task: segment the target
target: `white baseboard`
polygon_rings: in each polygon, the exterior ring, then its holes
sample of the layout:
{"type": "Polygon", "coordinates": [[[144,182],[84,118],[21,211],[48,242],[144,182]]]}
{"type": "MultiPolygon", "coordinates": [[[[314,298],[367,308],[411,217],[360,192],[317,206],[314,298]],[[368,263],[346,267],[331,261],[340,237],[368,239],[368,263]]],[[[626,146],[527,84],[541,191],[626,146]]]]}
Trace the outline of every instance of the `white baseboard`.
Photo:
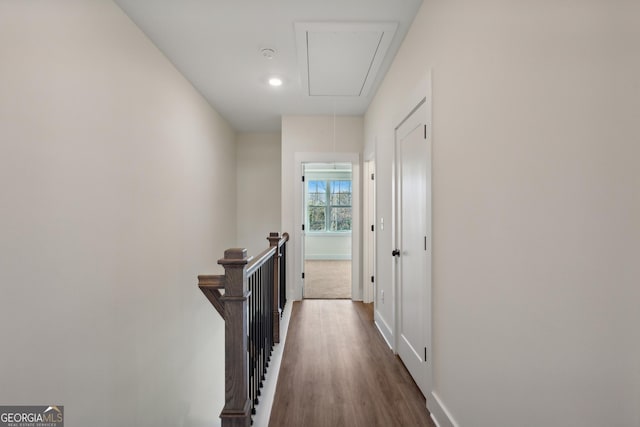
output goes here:
{"type": "Polygon", "coordinates": [[[280,343],[275,345],[271,357],[270,365],[262,388],[260,402],[256,407],[256,414],[253,419],[253,426],[258,427],[268,427],[272,407],[274,400],[277,383],[289,324],[293,301],[291,300],[286,303],[280,323],[280,343]]]}
{"type": "Polygon", "coordinates": [[[394,350],[393,346],[391,343],[393,339],[393,334],[392,330],[381,315],[378,313],[377,309],[374,313],[374,323],[377,328],[380,332],[382,336],[391,350],[394,350]]]}
{"type": "Polygon", "coordinates": [[[350,260],[352,259],[351,254],[305,254],[305,259],[308,260],[350,260]]]}
{"type": "Polygon", "coordinates": [[[446,407],[435,392],[432,392],[427,398],[427,407],[431,415],[432,420],[433,420],[437,427],[458,427],[458,425],[455,421],[446,407]]]}

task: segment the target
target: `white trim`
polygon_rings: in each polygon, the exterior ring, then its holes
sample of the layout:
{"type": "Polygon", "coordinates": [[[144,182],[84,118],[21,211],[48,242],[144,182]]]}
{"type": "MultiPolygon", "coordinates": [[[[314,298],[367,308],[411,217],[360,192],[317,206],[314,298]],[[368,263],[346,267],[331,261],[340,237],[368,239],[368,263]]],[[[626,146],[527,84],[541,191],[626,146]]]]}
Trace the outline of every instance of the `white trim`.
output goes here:
{"type": "Polygon", "coordinates": [[[455,421],[446,407],[438,396],[435,392],[431,392],[431,395],[427,397],[427,407],[431,415],[432,420],[433,420],[437,427],[458,427],[458,425],[455,421]]]}
{"type": "Polygon", "coordinates": [[[294,27],[298,60],[300,75],[301,86],[307,96],[326,96],[324,95],[314,95],[310,94],[309,79],[308,48],[308,32],[329,32],[338,33],[367,32],[378,32],[382,33],[379,45],[370,65],[368,76],[365,80],[359,96],[364,97],[368,96],[373,85],[377,80],[383,78],[378,74],[397,30],[398,24],[394,22],[295,22],[294,27]]]}
{"type": "Polygon", "coordinates": [[[352,180],[352,174],[351,170],[310,170],[307,168],[305,168],[305,181],[314,180],[352,180]]]}
{"type": "Polygon", "coordinates": [[[330,152],[294,152],[294,230],[291,237],[296,240],[291,250],[292,254],[290,259],[293,263],[293,279],[288,287],[292,300],[302,300],[302,272],[303,264],[301,243],[302,239],[302,225],[304,221],[303,206],[304,185],[299,174],[303,169],[303,163],[352,163],[352,200],[356,202],[352,204],[353,220],[351,233],[352,241],[351,247],[352,251],[351,257],[352,261],[352,300],[357,301],[362,300],[361,268],[361,259],[360,248],[361,244],[360,191],[361,180],[360,167],[360,153],[330,152]]]}
{"type": "Polygon", "coordinates": [[[351,255],[347,254],[312,254],[306,253],[305,255],[305,259],[308,260],[352,260],[351,255]]]}
{"type": "Polygon", "coordinates": [[[371,180],[371,174],[375,175],[375,164],[374,160],[366,160],[363,165],[363,183],[362,187],[363,193],[363,200],[362,204],[363,208],[362,223],[363,242],[362,251],[363,302],[368,303],[374,302],[376,293],[375,270],[376,263],[375,232],[376,219],[375,200],[375,179],[371,180]],[[372,225],[375,227],[373,232],[370,230],[372,225]],[[375,278],[373,283],[370,281],[372,276],[375,278]]]}
{"type": "MultiPolygon", "coordinates": [[[[392,241],[395,249],[400,248],[399,220],[400,208],[399,194],[400,174],[398,166],[399,159],[398,154],[398,132],[406,121],[424,105],[425,109],[424,118],[426,125],[426,136],[430,143],[432,149],[432,115],[431,70],[426,75],[404,98],[401,109],[397,110],[395,115],[394,142],[392,170],[392,241]]],[[[433,310],[432,302],[433,286],[433,225],[432,183],[428,189],[428,199],[431,222],[427,224],[428,246],[429,251],[428,264],[430,270],[428,278],[428,293],[425,303],[429,310],[428,329],[425,334],[425,341],[428,363],[425,364],[426,374],[425,383],[419,386],[425,395],[433,390],[433,351],[432,344],[433,310]]],[[[399,276],[401,272],[398,265],[398,260],[394,259],[392,266],[392,288],[394,315],[394,326],[393,333],[395,350],[396,354],[400,345],[400,318],[401,308],[399,298],[399,276]]],[[[429,167],[430,179],[433,179],[432,150],[429,155],[431,163],[429,167]]]]}
{"type": "Polygon", "coordinates": [[[341,231],[343,232],[337,231],[309,231],[308,230],[307,235],[315,237],[340,237],[351,236],[352,232],[353,231],[341,231]]]}
{"type": "Polygon", "coordinates": [[[392,123],[396,123],[396,129],[400,126],[403,121],[410,116],[414,108],[426,98],[429,116],[431,120],[431,71],[428,71],[426,75],[416,84],[410,92],[406,93],[397,111],[395,112],[392,123]]]}
{"type": "Polygon", "coordinates": [[[381,334],[383,338],[391,350],[395,353],[394,348],[392,344],[393,340],[393,333],[391,328],[378,311],[374,311],[374,323],[381,334]]]}
{"type": "Polygon", "coordinates": [[[253,419],[255,427],[268,427],[270,416],[274,400],[281,364],[292,308],[292,301],[288,301],[285,306],[283,311],[283,315],[280,321],[280,343],[275,345],[271,357],[270,366],[265,379],[261,392],[262,396],[259,403],[256,407],[256,414],[253,419]]]}

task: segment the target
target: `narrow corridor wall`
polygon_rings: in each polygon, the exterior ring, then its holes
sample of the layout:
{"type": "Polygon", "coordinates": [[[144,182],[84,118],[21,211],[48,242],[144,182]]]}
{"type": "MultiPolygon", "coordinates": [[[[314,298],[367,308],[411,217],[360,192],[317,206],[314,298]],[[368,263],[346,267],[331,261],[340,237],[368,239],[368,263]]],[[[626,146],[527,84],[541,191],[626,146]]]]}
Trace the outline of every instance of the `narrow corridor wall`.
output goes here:
{"type": "Polygon", "coordinates": [[[255,256],[267,248],[269,244],[267,237],[270,232],[284,232],[280,229],[281,207],[281,132],[247,133],[243,132],[237,134],[237,168],[236,172],[237,198],[237,243],[239,247],[247,248],[250,255],[255,256]]]}
{"type": "Polygon", "coordinates": [[[0,229],[0,340],[3,344],[0,371],[0,404],[64,404],[67,426],[219,426],[218,416],[224,404],[224,323],[197,287],[197,274],[222,272],[216,263],[227,247],[235,246],[235,187],[226,184],[235,174],[236,153],[235,134],[226,121],[220,117],[116,5],[109,1],[62,0],[53,2],[0,1],[0,229]]]}
{"type": "MultiPolygon", "coordinates": [[[[640,128],[636,122],[640,114],[640,6],[630,1],[533,2],[425,0],[365,118],[365,153],[376,152],[378,217],[392,217],[392,167],[395,120],[414,86],[431,70],[433,97],[433,337],[434,392],[460,427],[532,426],[640,426],[640,337],[638,333],[640,289],[640,188],[640,128]]],[[[391,227],[378,233],[378,286],[391,294],[391,227]]],[[[393,325],[393,304],[381,308],[381,314],[393,325]]],[[[441,426],[452,425],[441,418],[441,426]]]]}
{"type": "MultiPolygon", "coordinates": [[[[295,206],[295,191],[302,191],[299,186],[301,171],[295,169],[295,159],[296,153],[323,153],[328,156],[332,153],[354,153],[361,154],[363,147],[363,117],[357,116],[282,116],[282,228],[291,234],[292,239],[289,245],[288,284],[291,290],[290,297],[296,299],[300,299],[300,276],[294,277],[295,266],[301,264],[299,243],[295,237],[301,224],[295,224],[295,211],[303,208],[295,206]]],[[[361,268],[358,255],[361,243],[359,237],[354,248],[355,255],[353,268],[361,268]]],[[[353,298],[361,300],[361,291],[353,298]]]]}

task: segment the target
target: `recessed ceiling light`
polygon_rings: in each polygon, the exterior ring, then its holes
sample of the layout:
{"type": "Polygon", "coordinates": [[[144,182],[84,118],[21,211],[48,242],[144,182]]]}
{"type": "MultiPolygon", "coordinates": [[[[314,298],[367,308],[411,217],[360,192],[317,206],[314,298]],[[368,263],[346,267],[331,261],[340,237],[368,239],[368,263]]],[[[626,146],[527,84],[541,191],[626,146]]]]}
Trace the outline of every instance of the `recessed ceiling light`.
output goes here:
{"type": "Polygon", "coordinates": [[[269,85],[276,87],[281,86],[283,82],[282,79],[281,79],[277,77],[273,77],[268,80],[269,85]]]}

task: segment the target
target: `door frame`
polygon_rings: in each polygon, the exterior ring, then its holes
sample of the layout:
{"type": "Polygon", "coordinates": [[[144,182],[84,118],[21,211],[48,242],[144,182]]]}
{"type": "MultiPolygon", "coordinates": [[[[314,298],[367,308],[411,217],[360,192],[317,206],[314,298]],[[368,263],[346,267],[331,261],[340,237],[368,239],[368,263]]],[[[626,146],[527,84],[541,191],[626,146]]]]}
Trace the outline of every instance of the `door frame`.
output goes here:
{"type": "Polygon", "coordinates": [[[328,152],[322,153],[295,152],[294,157],[295,184],[294,205],[294,228],[293,237],[296,243],[302,247],[293,254],[293,270],[294,278],[292,282],[294,286],[292,298],[296,300],[302,300],[303,279],[302,274],[304,265],[302,224],[304,224],[304,184],[301,178],[304,163],[352,163],[352,242],[351,246],[352,272],[352,301],[362,301],[361,265],[361,240],[360,235],[361,223],[360,219],[361,213],[360,170],[360,153],[346,153],[328,152]]]}
{"type": "Polygon", "coordinates": [[[364,303],[372,303],[376,294],[376,279],[377,275],[376,268],[376,238],[377,234],[376,225],[376,209],[375,202],[376,188],[374,176],[375,176],[375,159],[364,161],[363,170],[363,269],[363,278],[362,282],[364,303]]]}
{"type": "MultiPolygon", "coordinates": [[[[392,200],[393,204],[392,213],[392,240],[394,248],[398,240],[398,221],[399,197],[398,190],[399,180],[397,144],[397,131],[406,120],[420,107],[425,103],[425,122],[427,126],[426,132],[427,140],[431,141],[431,149],[433,144],[432,133],[432,103],[431,70],[425,76],[404,99],[405,100],[397,111],[394,122],[396,124],[394,128],[392,175],[392,200]]],[[[431,234],[429,238],[429,256],[431,267],[427,292],[429,316],[429,327],[426,333],[425,341],[427,348],[427,382],[426,387],[429,392],[425,396],[428,407],[433,390],[433,350],[432,346],[433,310],[433,197],[429,201],[431,208],[431,223],[427,226],[431,234]]],[[[401,302],[399,296],[398,264],[393,261],[392,266],[393,294],[394,302],[393,352],[398,355],[400,335],[400,322],[401,302]]],[[[433,174],[433,153],[431,157],[430,174],[432,180],[433,174]]],[[[432,184],[429,190],[432,195],[432,184]]]]}

